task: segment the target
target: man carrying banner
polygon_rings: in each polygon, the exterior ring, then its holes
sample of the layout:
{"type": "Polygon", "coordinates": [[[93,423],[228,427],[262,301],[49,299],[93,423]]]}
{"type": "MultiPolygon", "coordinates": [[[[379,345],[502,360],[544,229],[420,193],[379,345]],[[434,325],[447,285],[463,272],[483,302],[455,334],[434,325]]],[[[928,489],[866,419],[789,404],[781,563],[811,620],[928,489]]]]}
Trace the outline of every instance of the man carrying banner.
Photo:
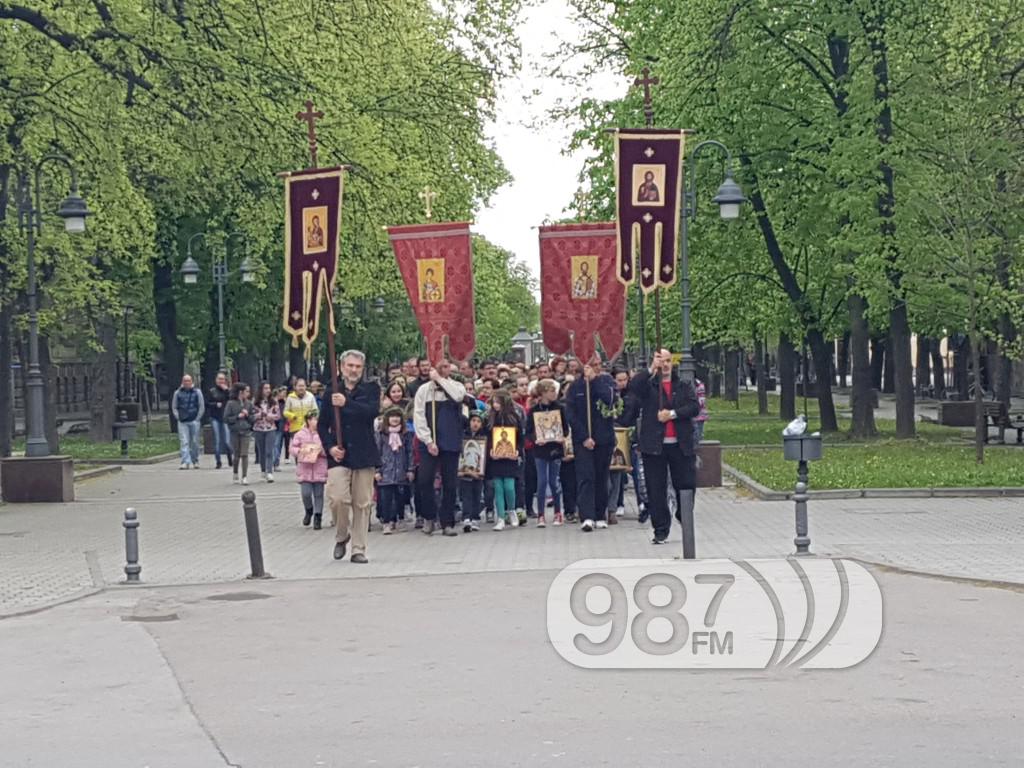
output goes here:
{"type": "Polygon", "coordinates": [[[581,530],[588,533],[596,528],[607,528],[606,511],[608,497],[610,462],[615,443],[614,419],[611,415],[604,415],[615,403],[615,387],[613,379],[602,371],[600,360],[596,355],[584,367],[584,375],[571,384],[566,401],[570,426],[573,437],[574,460],[577,483],[577,502],[581,519],[581,530]]]}
{"type": "Polygon", "coordinates": [[[423,503],[423,510],[416,510],[424,520],[423,533],[430,535],[435,530],[438,513],[434,488],[434,479],[439,467],[442,481],[440,520],[443,536],[456,536],[455,523],[455,509],[458,484],[458,462],[462,447],[463,426],[462,421],[462,404],[467,392],[464,385],[450,378],[452,367],[448,360],[442,359],[435,368],[430,369],[428,382],[420,386],[416,392],[413,415],[416,437],[422,443],[421,458],[416,480],[419,497],[423,503]]]}
{"type": "Polygon", "coordinates": [[[343,352],[341,359],[343,379],[339,392],[333,392],[333,387],[326,389],[323,403],[331,405],[318,421],[318,429],[323,446],[328,455],[327,503],[336,522],[336,543],[333,556],[337,561],[345,558],[347,545],[352,542],[352,563],[367,563],[366,550],[371,511],[373,506],[374,475],[381,462],[374,434],[374,422],[379,413],[381,398],[379,384],[362,380],[366,355],[356,349],[343,352]],[[340,409],[341,439],[336,433],[336,420],[331,412],[340,409]]]}
{"type": "Polygon", "coordinates": [[[635,423],[640,412],[639,447],[642,457],[649,509],[653,528],[653,544],[662,544],[667,539],[671,525],[668,504],[668,472],[680,504],[693,508],[696,486],[695,450],[693,438],[693,419],[699,415],[700,408],[693,386],[679,377],[673,366],[670,350],[662,349],[656,352],[649,370],[637,372],[630,384],[626,408],[620,419],[620,424],[627,425],[635,423]]]}

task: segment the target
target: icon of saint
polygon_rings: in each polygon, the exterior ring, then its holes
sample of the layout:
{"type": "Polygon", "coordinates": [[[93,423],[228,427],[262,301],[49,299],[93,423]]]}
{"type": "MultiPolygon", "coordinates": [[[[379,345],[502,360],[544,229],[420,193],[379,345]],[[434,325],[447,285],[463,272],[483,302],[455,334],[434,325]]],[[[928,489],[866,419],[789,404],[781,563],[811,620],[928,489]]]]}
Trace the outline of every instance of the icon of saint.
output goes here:
{"type": "Polygon", "coordinates": [[[497,459],[512,459],[516,458],[516,451],[514,445],[509,439],[507,431],[502,430],[498,441],[494,446],[492,452],[492,456],[497,459]]]}
{"type": "Polygon", "coordinates": [[[589,266],[588,262],[584,261],[580,264],[580,272],[573,284],[573,299],[591,299],[596,298],[596,284],[589,272],[589,266]]]}
{"type": "Polygon", "coordinates": [[[637,203],[653,203],[660,202],[660,190],[654,180],[654,174],[651,170],[644,173],[644,181],[638,189],[637,198],[637,203]]]}
{"type": "Polygon", "coordinates": [[[307,249],[323,248],[325,238],[323,230],[318,216],[312,216],[310,225],[307,229],[307,249]]]}
{"type": "Polygon", "coordinates": [[[421,289],[424,302],[442,302],[443,298],[440,286],[436,280],[433,268],[428,268],[425,274],[425,278],[421,289]]]}

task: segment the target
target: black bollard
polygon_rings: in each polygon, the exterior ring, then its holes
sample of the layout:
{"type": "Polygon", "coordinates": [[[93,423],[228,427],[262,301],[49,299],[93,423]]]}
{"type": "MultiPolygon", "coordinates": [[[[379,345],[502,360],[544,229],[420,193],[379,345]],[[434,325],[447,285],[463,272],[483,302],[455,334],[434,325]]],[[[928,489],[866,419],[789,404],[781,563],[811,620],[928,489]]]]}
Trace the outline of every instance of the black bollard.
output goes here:
{"type": "Polygon", "coordinates": [[[139,563],[138,529],[139,523],[136,510],[132,508],[127,508],[124,513],[123,525],[125,532],[126,563],[124,570],[126,577],[126,583],[140,583],[141,567],[139,563]]]}
{"type": "Polygon", "coordinates": [[[793,496],[795,507],[795,520],[796,536],[794,540],[797,555],[807,555],[811,554],[809,549],[810,541],[808,534],[808,521],[807,502],[809,497],[807,492],[809,479],[808,462],[801,459],[798,463],[798,479],[793,496]]]}
{"type": "Polygon", "coordinates": [[[243,510],[249,553],[251,569],[250,579],[260,579],[269,578],[264,569],[264,565],[258,517],[257,509],[255,501],[255,492],[248,490],[242,494],[243,510]]]}
{"type": "Polygon", "coordinates": [[[695,559],[695,521],[694,517],[695,497],[695,490],[676,491],[677,513],[681,528],[683,559],[695,559]]]}

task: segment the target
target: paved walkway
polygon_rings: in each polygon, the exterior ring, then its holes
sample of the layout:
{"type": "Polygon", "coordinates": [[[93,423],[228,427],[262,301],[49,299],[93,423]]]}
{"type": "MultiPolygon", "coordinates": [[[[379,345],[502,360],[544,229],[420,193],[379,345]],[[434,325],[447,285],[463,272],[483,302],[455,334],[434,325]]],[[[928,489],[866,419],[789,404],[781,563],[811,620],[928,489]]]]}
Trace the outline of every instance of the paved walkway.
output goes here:
{"type": "MultiPolygon", "coordinates": [[[[147,585],[174,585],[239,581],[249,572],[239,486],[233,486],[226,471],[181,472],[174,463],[126,468],[124,472],[78,484],[78,501],[68,505],[0,505],[0,616],[31,610],[102,589],[124,579],[124,532],[121,524],[124,508],[133,505],[139,512],[142,579],[147,585]]],[[[267,571],[280,579],[334,579],[556,569],[585,557],[667,556],[681,550],[677,529],[666,547],[651,547],[648,526],[638,526],[633,506],[620,526],[584,535],[574,527],[481,532],[452,539],[435,536],[429,539],[412,530],[390,537],[371,533],[368,567],[332,561],[333,532],[302,528],[297,489],[287,468],[273,485],[255,482],[267,571]]],[[[873,500],[813,501],[810,506],[812,552],[840,555],[921,572],[967,578],[1024,583],[1024,499],[941,499],[873,500]]],[[[793,551],[793,504],[755,501],[727,488],[699,493],[697,512],[698,556],[743,558],[786,555],[793,551]]]]}

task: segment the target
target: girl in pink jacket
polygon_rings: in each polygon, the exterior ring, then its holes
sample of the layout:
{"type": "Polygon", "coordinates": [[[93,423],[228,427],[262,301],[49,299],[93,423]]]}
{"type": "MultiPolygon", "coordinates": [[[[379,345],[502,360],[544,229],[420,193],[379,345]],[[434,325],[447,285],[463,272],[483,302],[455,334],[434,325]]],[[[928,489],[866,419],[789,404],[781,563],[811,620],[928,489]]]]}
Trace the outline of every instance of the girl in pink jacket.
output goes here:
{"type": "Polygon", "coordinates": [[[324,492],[327,479],[327,460],[318,431],[318,415],[315,410],[304,414],[304,427],[294,435],[290,444],[291,455],[296,457],[296,472],[297,480],[300,484],[301,495],[305,511],[303,526],[309,526],[312,519],[314,530],[322,529],[322,514],[324,502],[324,492]]]}

